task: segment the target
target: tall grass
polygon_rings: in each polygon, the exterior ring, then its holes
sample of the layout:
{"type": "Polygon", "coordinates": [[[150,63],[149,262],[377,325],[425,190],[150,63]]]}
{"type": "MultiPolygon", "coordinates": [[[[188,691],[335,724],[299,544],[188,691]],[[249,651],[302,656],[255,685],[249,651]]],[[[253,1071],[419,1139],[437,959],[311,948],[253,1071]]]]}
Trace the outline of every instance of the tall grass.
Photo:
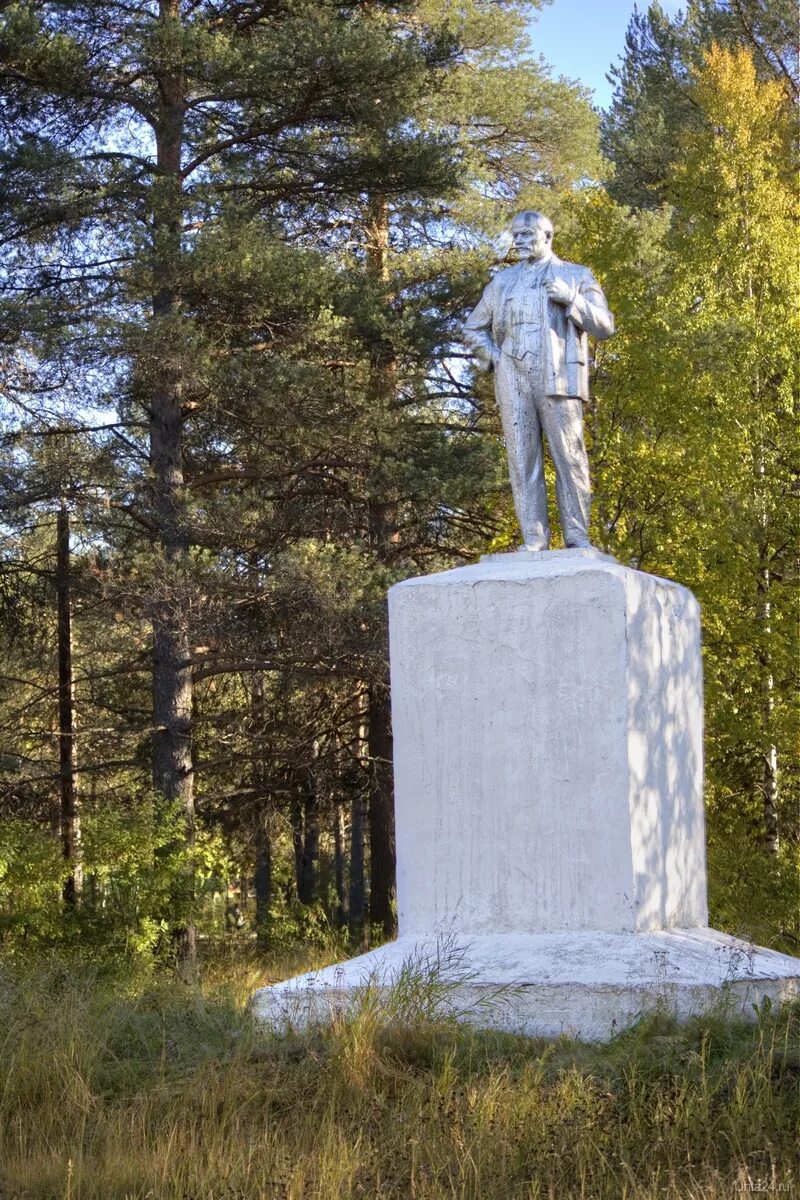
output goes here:
{"type": "MultiPolygon", "coordinates": [[[[266,972],[234,963],[209,971],[201,989],[173,979],[108,978],[83,967],[52,961],[0,971],[0,1194],[4,1200],[146,1200],[351,1200],[572,1198],[725,1198],[759,1191],[788,1196],[800,1191],[797,1142],[800,1125],[800,1009],[764,1015],[752,1026],[717,1016],[679,1026],[657,1015],[603,1047],[477,1032],[424,1012],[424,1006],[394,1004],[385,1020],[372,995],[357,1012],[326,1029],[278,1036],[252,1024],[245,1002],[266,972]]],[[[289,964],[275,964],[269,976],[284,974],[289,964]]]]}

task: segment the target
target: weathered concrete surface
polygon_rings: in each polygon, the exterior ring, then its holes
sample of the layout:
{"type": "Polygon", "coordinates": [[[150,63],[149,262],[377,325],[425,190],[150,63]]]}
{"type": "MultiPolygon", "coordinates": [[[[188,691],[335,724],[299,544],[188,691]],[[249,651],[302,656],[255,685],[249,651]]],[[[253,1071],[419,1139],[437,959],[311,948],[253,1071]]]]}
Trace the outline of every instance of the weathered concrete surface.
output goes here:
{"type": "Polygon", "coordinates": [[[674,583],[628,569],[592,550],[492,556],[476,565],[401,583],[389,592],[397,834],[399,928],[401,936],[448,928],[470,933],[594,930],[619,931],[707,924],[702,779],[702,685],[698,607],[690,592],[674,583]]]}
{"type": "Polygon", "coordinates": [[[390,615],[400,938],[368,955],[257,992],[253,1011],[272,1026],[322,1020],[357,1003],[366,985],[387,990],[408,971],[443,983],[442,1005],[470,1023],[547,1037],[565,1033],[592,1040],[608,1038],[651,1008],[663,1004],[681,1017],[720,1004],[749,1016],[765,996],[776,1003],[800,993],[800,961],[707,929],[705,851],[702,793],[702,685],[698,607],[692,595],[680,585],[625,568],[593,549],[489,556],[477,565],[401,583],[390,591],[390,615]]]}
{"type": "Polygon", "coordinates": [[[336,1014],[355,1010],[363,999],[365,987],[389,990],[403,973],[433,979],[441,988],[440,1011],[475,1025],[548,1038],[564,1034],[590,1041],[605,1041],[643,1015],[661,1006],[682,1019],[712,1007],[751,1018],[766,996],[774,1004],[800,995],[800,961],[707,929],[689,929],[642,933],[612,933],[508,934],[427,938],[405,937],[349,961],[257,991],[252,1002],[254,1014],[275,1028],[328,1021],[336,1014]]]}

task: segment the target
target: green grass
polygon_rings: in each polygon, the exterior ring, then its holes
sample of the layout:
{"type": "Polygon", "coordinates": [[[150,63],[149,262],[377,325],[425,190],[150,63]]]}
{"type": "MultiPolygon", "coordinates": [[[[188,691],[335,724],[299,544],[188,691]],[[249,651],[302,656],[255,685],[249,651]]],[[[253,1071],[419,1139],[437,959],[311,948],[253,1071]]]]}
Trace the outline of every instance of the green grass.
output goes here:
{"type": "Polygon", "coordinates": [[[276,962],[271,969],[233,962],[207,970],[200,989],[167,977],[139,980],[51,960],[20,968],[0,967],[0,1196],[5,1200],[134,1200],[313,1200],[464,1197],[473,1200],[516,1200],[523,1197],[720,1198],[759,1191],[786,1196],[800,1193],[800,1010],[796,1007],[747,1025],[714,1016],[678,1027],[664,1016],[652,1016],[608,1046],[594,1047],[562,1040],[549,1042],[478,1032],[421,1014],[420,1005],[395,1005],[387,1021],[372,999],[351,1019],[302,1035],[277,1036],[253,1026],[245,1002],[255,987],[300,965],[276,962]]]}

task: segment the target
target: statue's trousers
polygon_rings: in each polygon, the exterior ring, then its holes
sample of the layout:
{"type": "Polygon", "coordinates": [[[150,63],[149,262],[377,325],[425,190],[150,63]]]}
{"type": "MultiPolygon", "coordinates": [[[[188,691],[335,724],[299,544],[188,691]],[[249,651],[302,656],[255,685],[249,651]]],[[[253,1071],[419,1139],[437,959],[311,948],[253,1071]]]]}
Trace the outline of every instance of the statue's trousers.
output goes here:
{"type": "Polygon", "coordinates": [[[587,544],[591,496],[588,463],[583,434],[583,408],[581,399],[546,395],[541,361],[533,353],[517,359],[506,353],[499,353],[495,362],[495,386],[509,463],[511,484],[516,511],[526,546],[536,549],[548,548],[550,535],[547,508],[542,439],[543,432],[556,470],[556,493],[562,530],[567,547],[587,544]]]}

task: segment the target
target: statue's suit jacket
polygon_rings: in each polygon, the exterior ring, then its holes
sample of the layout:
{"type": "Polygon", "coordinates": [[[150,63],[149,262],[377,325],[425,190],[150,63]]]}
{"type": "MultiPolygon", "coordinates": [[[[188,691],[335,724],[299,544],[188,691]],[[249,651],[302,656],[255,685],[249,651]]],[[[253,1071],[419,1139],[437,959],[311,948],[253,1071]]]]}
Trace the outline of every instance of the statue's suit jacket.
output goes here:
{"type": "MultiPolygon", "coordinates": [[[[543,360],[546,395],[589,399],[589,356],[587,334],[603,340],[614,334],[614,321],[602,290],[589,269],[560,259],[552,255],[536,278],[544,315],[539,335],[544,338],[543,360]],[[554,277],[563,280],[572,290],[572,299],[567,306],[550,301],[543,289],[543,284],[554,277]]],[[[481,299],[464,326],[464,337],[483,369],[492,369],[499,352],[520,360],[530,349],[531,325],[521,322],[518,315],[519,298],[533,269],[526,264],[520,263],[497,273],[485,289],[481,299]],[[517,320],[511,320],[513,312],[517,312],[517,320]]]]}

